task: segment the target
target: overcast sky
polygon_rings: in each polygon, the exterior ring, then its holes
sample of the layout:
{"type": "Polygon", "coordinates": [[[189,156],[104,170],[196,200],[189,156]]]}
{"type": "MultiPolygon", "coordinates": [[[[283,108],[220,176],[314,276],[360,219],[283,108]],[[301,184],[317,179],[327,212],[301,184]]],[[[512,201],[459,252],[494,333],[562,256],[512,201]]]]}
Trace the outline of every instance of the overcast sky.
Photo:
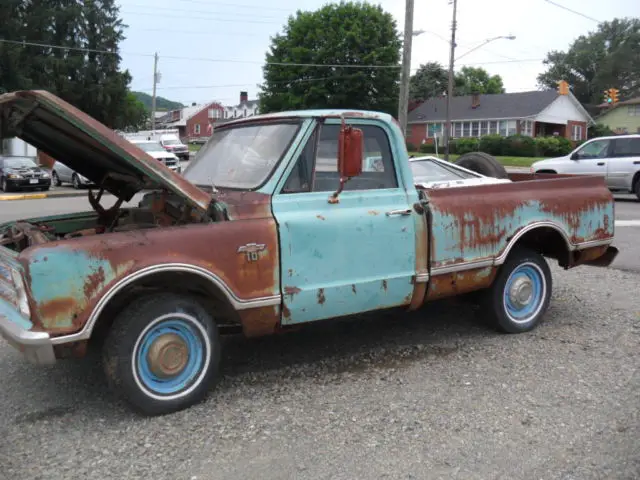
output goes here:
{"type": "MultiPolygon", "coordinates": [[[[325,0],[227,0],[120,0],[121,14],[125,23],[127,39],[121,45],[123,64],[133,75],[132,89],[152,93],[153,52],[159,53],[159,70],[162,76],[157,95],[184,103],[218,101],[226,105],[238,103],[240,90],[248,90],[250,98],[255,98],[262,78],[262,66],[271,36],[280,32],[288,17],[298,9],[314,10],[329,2],[325,0]]],[[[498,39],[470,53],[455,64],[457,68],[464,65],[483,66],[489,73],[501,75],[509,92],[537,89],[536,75],[543,70],[542,60],[547,52],[554,49],[565,50],[575,38],[596,28],[596,22],[558,7],[545,0],[458,0],[457,57],[495,36],[515,34],[516,40],[498,39]]],[[[447,0],[415,0],[414,29],[427,31],[413,39],[412,70],[429,61],[438,61],[447,67],[452,7],[447,0]]],[[[640,0],[552,0],[556,3],[601,21],[621,17],[640,16],[640,0]]],[[[399,31],[403,33],[405,0],[377,0],[368,3],[379,4],[396,18],[399,31]]]]}

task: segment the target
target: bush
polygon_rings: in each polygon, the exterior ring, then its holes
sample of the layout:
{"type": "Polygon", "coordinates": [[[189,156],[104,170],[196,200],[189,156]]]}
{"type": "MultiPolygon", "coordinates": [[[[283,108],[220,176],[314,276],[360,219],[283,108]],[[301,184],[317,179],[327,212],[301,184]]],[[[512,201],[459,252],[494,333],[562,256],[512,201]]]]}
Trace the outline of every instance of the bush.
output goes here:
{"type": "Polygon", "coordinates": [[[534,138],[527,136],[516,134],[503,139],[502,148],[502,155],[508,156],[525,157],[534,157],[536,154],[536,144],[534,138]]]}
{"type": "Polygon", "coordinates": [[[453,143],[455,144],[455,152],[452,152],[450,147],[450,153],[455,153],[460,155],[471,152],[478,151],[479,143],[477,138],[463,138],[457,139],[453,143]]]}
{"type": "Polygon", "coordinates": [[[487,135],[481,137],[479,141],[479,150],[483,152],[487,153],[491,155],[498,156],[503,155],[503,150],[504,138],[499,135],[495,134],[487,135]]]}
{"type": "Polygon", "coordinates": [[[426,143],[420,146],[419,150],[421,153],[430,154],[434,154],[435,152],[435,145],[426,143]]]}
{"type": "Polygon", "coordinates": [[[415,145],[409,142],[406,142],[406,147],[408,152],[415,152],[416,150],[416,149],[415,145]]]}
{"type": "Polygon", "coordinates": [[[539,137],[535,139],[536,152],[537,156],[541,156],[545,157],[552,156],[561,156],[566,155],[573,150],[571,142],[567,139],[563,137],[557,137],[551,136],[549,137],[539,137]]]}

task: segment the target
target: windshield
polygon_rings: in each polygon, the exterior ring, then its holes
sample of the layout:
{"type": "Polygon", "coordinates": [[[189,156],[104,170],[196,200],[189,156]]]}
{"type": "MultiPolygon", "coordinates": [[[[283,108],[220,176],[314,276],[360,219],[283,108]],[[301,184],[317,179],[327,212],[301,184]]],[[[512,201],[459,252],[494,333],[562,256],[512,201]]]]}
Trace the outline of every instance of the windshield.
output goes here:
{"type": "Polygon", "coordinates": [[[4,163],[6,168],[17,169],[32,168],[37,167],[36,163],[32,160],[27,158],[5,158],[4,163]]]}
{"type": "Polygon", "coordinates": [[[299,123],[269,123],[235,127],[217,130],[184,172],[183,176],[191,182],[197,185],[201,185],[242,189],[255,189],[265,181],[284,154],[297,132],[299,123]]]}
{"type": "Polygon", "coordinates": [[[178,140],[174,139],[167,139],[163,140],[163,142],[164,145],[172,146],[176,145],[180,145],[180,143],[178,140]]]}
{"type": "Polygon", "coordinates": [[[454,168],[443,165],[433,160],[427,159],[423,160],[411,161],[410,165],[415,181],[420,182],[448,181],[464,179],[478,178],[477,176],[454,168]]]}
{"type": "Polygon", "coordinates": [[[155,142],[143,142],[139,143],[135,143],[135,145],[141,149],[146,152],[153,152],[164,151],[164,149],[159,143],[155,142]]]}

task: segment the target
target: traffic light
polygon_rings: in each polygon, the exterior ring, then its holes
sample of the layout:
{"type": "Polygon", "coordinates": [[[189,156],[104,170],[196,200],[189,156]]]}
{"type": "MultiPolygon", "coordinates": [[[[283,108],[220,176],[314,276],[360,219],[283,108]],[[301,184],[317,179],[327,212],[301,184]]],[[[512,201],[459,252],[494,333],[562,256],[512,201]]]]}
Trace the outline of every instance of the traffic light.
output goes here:
{"type": "Polygon", "coordinates": [[[613,101],[612,100],[610,94],[610,89],[608,89],[604,91],[604,101],[609,104],[613,101]]]}
{"type": "Polygon", "coordinates": [[[619,100],[618,96],[619,90],[614,88],[610,88],[612,89],[609,89],[609,98],[610,98],[612,103],[614,104],[618,102],[619,100]]]}
{"type": "Polygon", "coordinates": [[[566,81],[562,80],[561,80],[557,82],[558,86],[558,94],[561,95],[568,95],[569,91],[569,85],[566,81]]]}

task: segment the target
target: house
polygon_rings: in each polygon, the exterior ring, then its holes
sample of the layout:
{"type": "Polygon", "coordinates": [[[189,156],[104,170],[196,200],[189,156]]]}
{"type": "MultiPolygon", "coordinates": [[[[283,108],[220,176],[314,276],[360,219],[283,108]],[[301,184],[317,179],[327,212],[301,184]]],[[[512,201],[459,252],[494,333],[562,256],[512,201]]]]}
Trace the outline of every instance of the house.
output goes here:
{"type": "MultiPolygon", "coordinates": [[[[452,97],[450,105],[451,131],[451,138],[461,138],[478,137],[490,134],[505,136],[520,134],[533,137],[558,135],[576,141],[587,139],[587,128],[595,123],[592,118],[570,91],[563,96],[554,90],[544,90],[513,93],[472,95],[452,97]]],[[[433,142],[435,137],[442,137],[446,115],[446,97],[430,98],[411,111],[408,116],[407,142],[416,145],[433,142]]]]}
{"type": "Polygon", "coordinates": [[[156,128],[165,128],[178,129],[180,138],[184,141],[193,141],[211,135],[212,126],[216,121],[224,116],[225,108],[218,102],[211,102],[211,103],[200,105],[194,103],[190,106],[184,108],[171,111],[161,118],[161,121],[156,128]]]}
{"type": "Polygon", "coordinates": [[[640,133],[640,97],[620,102],[612,106],[606,105],[602,108],[601,112],[596,119],[596,123],[607,127],[617,134],[627,134],[640,133]]]}
{"type": "Polygon", "coordinates": [[[225,107],[223,120],[231,120],[235,118],[249,117],[258,114],[259,102],[257,99],[251,100],[248,99],[248,92],[244,91],[240,91],[240,100],[239,104],[225,107]]]}

